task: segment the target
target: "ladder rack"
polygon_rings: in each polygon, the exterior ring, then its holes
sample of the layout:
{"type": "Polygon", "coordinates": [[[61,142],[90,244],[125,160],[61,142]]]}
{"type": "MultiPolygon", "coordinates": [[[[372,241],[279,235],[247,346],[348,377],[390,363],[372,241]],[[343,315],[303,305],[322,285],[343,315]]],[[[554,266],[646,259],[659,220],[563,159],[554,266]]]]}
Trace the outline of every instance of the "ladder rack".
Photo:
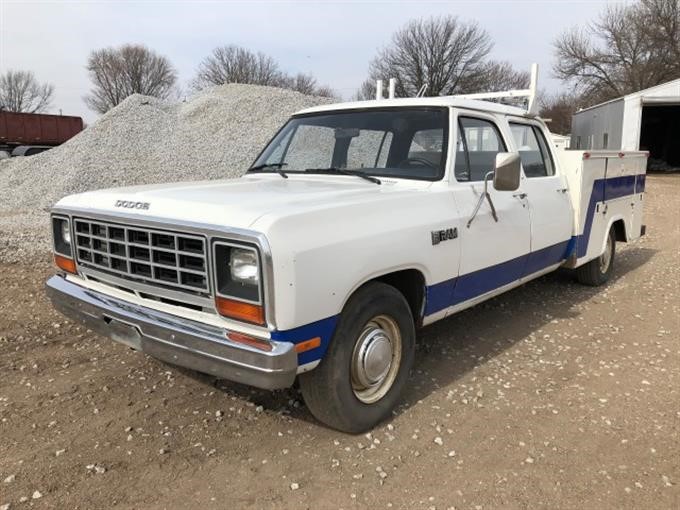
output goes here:
{"type": "Polygon", "coordinates": [[[503,91],[456,95],[450,96],[463,99],[476,99],[483,100],[509,98],[520,98],[524,97],[528,99],[527,110],[527,115],[534,116],[538,114],[537,93],[538,71],[538,64],[534,63],[531,67],[530,84],[528,89],[518,89],[503,91]]]}

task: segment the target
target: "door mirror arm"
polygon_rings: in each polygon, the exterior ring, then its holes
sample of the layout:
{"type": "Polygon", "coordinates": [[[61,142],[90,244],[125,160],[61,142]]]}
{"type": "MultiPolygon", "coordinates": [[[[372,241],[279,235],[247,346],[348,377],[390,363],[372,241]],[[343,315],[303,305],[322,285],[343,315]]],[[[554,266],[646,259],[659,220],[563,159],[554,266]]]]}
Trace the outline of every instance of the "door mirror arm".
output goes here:
{"type": "Polygon", "coordinates": [[[470,227],[478,212],[485,198],[487,200],[491,209],[492,215],[495,221],[498,222],[498,218],[495,207],[488,192],[488,183],[490,178],[495,176],[495,171],[491,171],[486,174],[484,180],[484,186],[482,194],[481,194],[472,214],[467,223],[467,228],[471,228],[470,227]]]}
{"type": "Polygon", "coordinates": [[[496,154],[494,170],[486,174],[484,180],[484,188],[470,218],[466,224],[469,229],[485,198],[488,202],[495,222],[498,222],[498,217],[495,208],[488,190],[488,180],[493,177],[493,185],[495,190],[500,191],[515,191],[519,188],[521,175],[521,160],[518,152],[500,152],[496,154]]]}

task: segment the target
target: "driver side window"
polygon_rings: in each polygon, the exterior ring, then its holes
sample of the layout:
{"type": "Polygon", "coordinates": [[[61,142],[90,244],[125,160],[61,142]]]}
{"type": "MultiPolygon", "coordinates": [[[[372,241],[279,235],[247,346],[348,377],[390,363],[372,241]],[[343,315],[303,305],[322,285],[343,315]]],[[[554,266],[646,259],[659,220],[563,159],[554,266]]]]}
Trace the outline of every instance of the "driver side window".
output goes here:
{"type": "Polygon", "coordinates": [[[454,170],[456,179],[460,181],[483,181],[487,173],[494,170],[496,154],[506,151],[506,147],[498,129],[493,122],[486,120],[469,117],[459,117],[458,140],[454,170]]]}

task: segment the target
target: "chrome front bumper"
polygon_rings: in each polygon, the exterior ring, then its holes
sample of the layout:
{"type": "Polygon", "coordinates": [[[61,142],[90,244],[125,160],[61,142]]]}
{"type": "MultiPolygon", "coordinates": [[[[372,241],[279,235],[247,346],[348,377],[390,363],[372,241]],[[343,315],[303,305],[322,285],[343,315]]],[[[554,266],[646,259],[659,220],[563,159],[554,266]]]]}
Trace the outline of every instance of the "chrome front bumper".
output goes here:
{"type": "Polygon", "coordinates": [[[228,340],[228,330],[137,305],[89,289],[67,280],[63,276],[55,275],[46,282],[46,291],[54,307],[64,315],[82,323],[95,332],[150,355],[160,360],[225,379],[265,389],[277,389],[293,385],[297,370],[297,356],[292,343],[271,341],[271,351],[266,351],[228,340]]]}

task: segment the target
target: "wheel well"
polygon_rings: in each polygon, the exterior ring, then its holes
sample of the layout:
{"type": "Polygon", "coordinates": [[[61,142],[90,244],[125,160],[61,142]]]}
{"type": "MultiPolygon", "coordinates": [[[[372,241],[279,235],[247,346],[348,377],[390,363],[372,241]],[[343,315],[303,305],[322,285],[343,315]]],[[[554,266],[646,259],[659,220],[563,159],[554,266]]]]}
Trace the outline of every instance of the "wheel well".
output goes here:
{"type": "Polygon", "coordinates": [[[618,242],[627,242],[625,224],[623,220],[619,219],[614,222],[612,226],[614,230],[615,236],[615,240],[618,242]]]}
{"type": "Polygon", "coordinates": [[[379,281],[392,286],[402,293],[410,306],[416,326],[420,326],[422,322],[422,318],[423,304],[425,296],[425,279],[422,273],[415,269],[407,269],[398,271],[380,276],[371,281],[379,281]]]}

